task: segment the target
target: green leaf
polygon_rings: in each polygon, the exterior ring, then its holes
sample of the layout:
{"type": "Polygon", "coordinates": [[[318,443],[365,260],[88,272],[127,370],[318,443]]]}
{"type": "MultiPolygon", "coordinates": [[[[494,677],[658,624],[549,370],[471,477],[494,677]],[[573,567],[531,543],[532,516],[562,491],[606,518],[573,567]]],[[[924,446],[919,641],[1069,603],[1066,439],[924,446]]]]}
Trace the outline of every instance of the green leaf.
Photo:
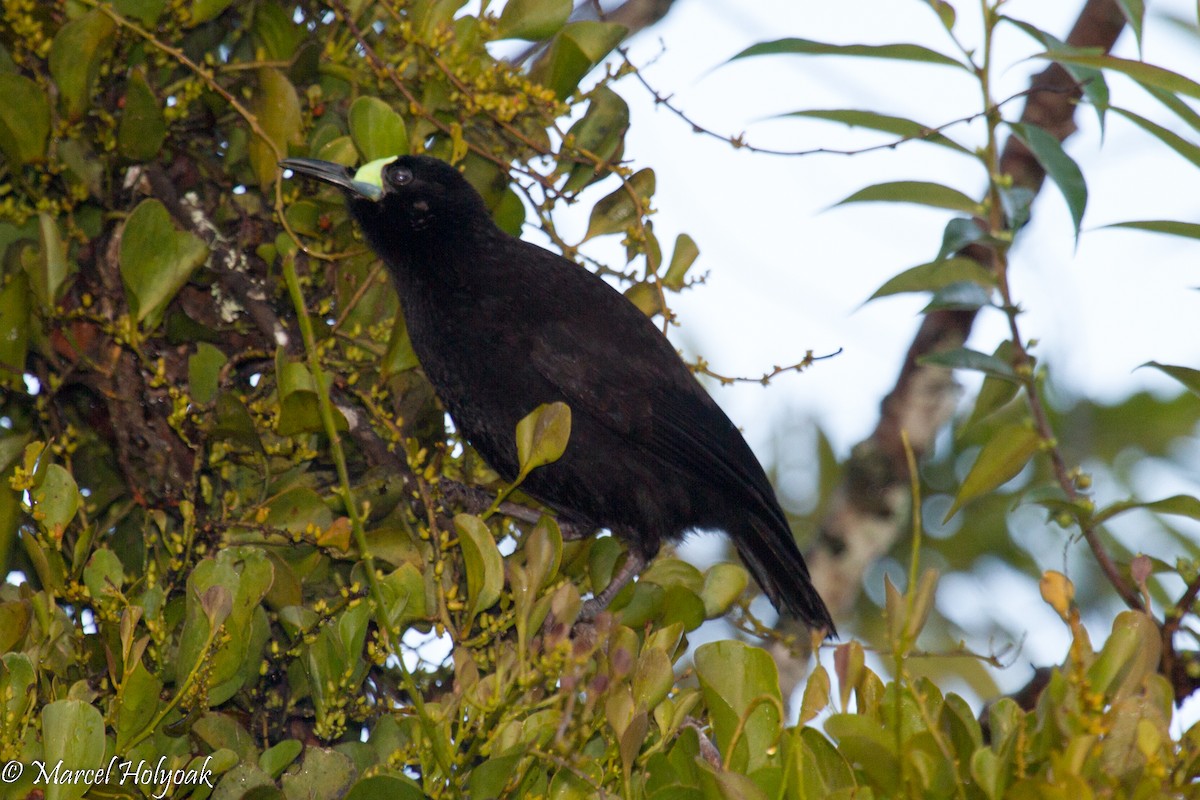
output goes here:
{"type": "Polygon", "coordinates": [[[457,514],[454,521],[463,553],[467,580],[467,591],[469,607],[468,614],[472,618],[481,611],[493,606],[499,598],[504,584],[503,560],[490,530],[478,517],[467,514],[457,514]]]}
{"type": "Polygon", "coordinates": [[[645,213],[649,209],[650,199],[654,193],[656,185],[655,175],[652,169],[644,168],[633,175],[628,181],[611,193],[597,202],[590,214],[585,240],[597,236],[623,232],[645,213]]]}
{"type": "Polygon", "coordinates": [[[567,24],[552,40],[550,47],[534,64],[530,73],[532,79],[555,92],[559,99],[565,99],[575,91],[581,79],[613,49],[625,36],[627,28],[618,24],[593,21],[580,21],[567,24]]]}
{"type": "Polygon", "coordinates": [[[232,4],[233,0],[196,0],[184,7],[187,13],[188,27],[193,27],[212,20],[223,12],[232,4]]]}
{"type": "Polygon", "coordinates": [[[521,420],[516,427],[516,439],[519,470],[518,482],[535,468],[558,460],[566,449],[571,431],[571,410],[563,401],[540,405],[521,420]]]}
{"type": "MultiPolygon", "coordinates": [[[[976,398],[971,414],[964,426],[968,428],[1004,406],[1015,397],[1020,387],[1019,382],[1014,381],[1011,374],[1003,375],[998,373],[994,375],[987,375],[976,398]]],[[[1013,357],[1013,347],[1011,341],[1005,340],[998,345],[992,357],[1006,365],[1011,365],[1013,357]]]]}
{"type": "MultiPolygon", "coordinates": [[[[15,272],[0,288],[0,389],[18,389],[23,387],[29,339],[30,299],[28,278],[24,272],[15,272]]],[[[0,474],[8,466],[0,464],[0,474]]],[[[0,492],[8,487],[0,486],[0,492]]]]}
{"type": "Polygon", "coordinates": [[[50,106],[46,94],[36,82],[15,73],[0,72],[0,150],[10,162],[17,165],[40,161],[44,158],[50,130],[50,106]]]}
{"type": "Polygon", "coordinates": [[[227,358],[221,350],[205,342],[199,342],[196,353],[189,358],[188,364],[189,386],[192,398],[195,402],[206,405],[215,399],[218,391],[220,371],[227,362],[227,358]]]}
{"type": "Polygon", "coordinates": [[[378,98],[365,96],[358,98],[351,107],[348,116],[351,138],[366,162],[409,153],[409,145],[405,122],[401,116],[386,103],[378,98]]]}
{"type": "Polygon", "coordinates": [[[860,127],[891,134],[905,140],[926,142],[946,147],[970,155],[974,155],[969,149],[927,126],[906,118],[862,110],[837,109],[835,110],[801,110],[779,115],[781,117],[799,117],[819,119],[842,123],[850,127],[860,127]]]}
{"type": "Polygon", "coordinates": [[[946,0],[924,0],[935,12],[938,16],[944,28],[948,31],[952,31],[956,21],[956,13],[954,7],[946,0]]]}
{"type": "Polygon", "coordinates": [[[775,663],[765,651],[736,641],[717,641],[701,645],[694,653],[694,663],[706,704],[710,710],[717,745],[722,754],[727,769],[749,774],[766,765],[782,731],[782,702],[775,663]],[[735,742],[735,732],[741,733],[735,742]]]}
{"type": "MultiPolygon", "coordinates": [[[[623,98],[611,89],[602,85],[593,90],[588,98],[588,112],[568,130],[575,149],[592,156],[606,164],[619,155],[623,148],[625,134],[629,126],[629,108],[623,98]]],[[[578,163],[571,166],[569,177],[563,186],[563,192],[573,192],[609,174],[609,169],[600,169],[598,164],[578,163]]],[[[559,162],[561,167],[568,166],[565,159],[559,162]]]]}
{"type": "Polygon", "coordinates": [[[1093,519],[1096,524],[1100,524],[1123,512],[1134,509],[1142,509],[1158,513],[1178,515],[1200,520],[1200,499],[1187,495],[1176,495],[1155,501],[1136,501],[1132,500],[1116,502],[1096,512],[1093,519]]]}
{"type": "MultiPolygon", "coordinates": [[[[1103,72],[1098,69],[1074,64],[1061,63],[1061,65],[1075,81],[1096,110],[1102,136],[1105,129],[1105,113],[1109,105],[1109,90],[1103,72]]],[[[1089,54],[1094,53],[1095,49],[1074,48],[1045,31],[1024,21],[1005,16],[1001,18],[1019,28],[1050,51],[1069,53],[1089,54]]]]}
{"type": "Polygon", "coordinates": [[[993,274],[973,259],[961,257],[930,262],[913,267],[891,278],[871,295],[868,301],[883,297],[904,293],[935,291],[955,283],[970,282],[989,289],[995,287],[995,278],[993,274]]]}
{"type": "Polygon", "coordinates": [[[1077,164],[1066,153],[1058,139],[1040,127],[1031,124],[1009,123],[1014,133],[1030,150],[1049,176],[1057,185],[1065,198],[1074,223],[1076,240],[1079,235],[1083,215],[1086,208],[1088,194],[1084,177],[1077,164]]]}
{"type": "Polygon", "coordinates": [[[1153,367],[1168,375],[1181,383],[1192,393],[1200,397],[1200,370],[1191,368],[1164,364],[1154,361],[1143,363],[1140,367],[1153,367]]]}
{"type": "Polygon", "coordinates": [[[936,290],[930,301],[921,313],[929,313],[936,310],[976,310],[991,303],[992,290],[973,282],[955,282],[936,290]]]}
{"type": "Polygon", "coordinates": [[[1200,224],[1168,220],[1146,220],[1142,221],[1129,221],[1105,225],[1104,228],[1122,228],[1160,233],[1194,239],[1200,239],[1200,224]]]}
{"type": "Polygon", "coordinates": [[[677,291],[683,288],[686,274],[699,256],[699,250],[695,241],[687,234],[678,234],[667,271],[662,280],[663,285],[666,289],[677,291]]]}
{"type": "Polygon", "coordinates": [[[39,247],[35,249],[28,248],[21,253],[21,262],[29,279],[29,285],[42,307],[49,312],[53,312],[60,289],[72,267],[67,258],[66,247],[59,230],[55,217],[47,213],[39,213],[38,218],[39,247]]]}
{"type": "Polygon", "coordinates": [[[286,772],[280,779],[284,796],[288,798],[322,800],[346,797],[354,780],[356,771],[349,757],[335,750],[310,745],[305,750],[303,762],[299,770],[286,772]]]}
{"type": "Polygon", "coordinates": [[[803,694],[798,723],[800,725],[804,725],[816,717],[829,706],[831,695],[831,685],[828,672],[823,665],[818,665],[808,677],[803,694]]]}
{"type": "Polygon", "coordinates": [[[1034,57],[1062,63],[1111,70],[1125,75],[1147,88],[1157,88],[1179,95],[1200,99],[1200,84],[1184,76],[1166,69],[1139,61],[1121,58],[1109,55],[1097,54],[1092,51],[1065,51],[1052,49],[1034,57]]]}
{"type": "MultiPolygon", "coordinates": [[[[105,722],[99,711],[89,704],[76,699],[65,699],[50,703],[41,710],[42,736],[46,763],[49,767],[61,763],[64,771],[96,769],[103,766],[105,747],[105,722]]],[[[45,800],[75,800],[82,797],[91,787],[87,782],[51,781],[44,788],[45,800]]]]}
{"type": "Polygon", "coordinates": [[[264,67],[257,70],[258,83],[250,106],[266,139],[256,133],[252,135],[248,144],[248,157],[260,186],[265,190],[271,186],[279,175],[278,161],[287,155],[289,142],[299,141],[303,118],[299,99],[294,86],[288,78],[278,70],[264,67]]]}
{"type": "Polygon", "coordinates": [[[259,767],[270,776],[277,778],[299,756],[303,749],[302,743],[296,739],[286,739],[265,750],[259,758],[259,767]]]}
{"type": "Polygon", "coordinates": [[[959,490],[951,507],[944,518],[944,522],[949,520],[961,507],[972,500],[992,491],[1017,475],[1040,448],[1041,440],[1037,433],[1024,425],[1014,423],[995,431],[985,444],[959,490]]]}
{"type": "Polygon", "coordinates": [[[573,9],[573,0],[511,0],[503,7],[497,28],[497,39],[520,39],[537,41],[550,37],[566,24],[573,9]]]}
{"type": "Polygon", "coordinates": [[[61,541],[65,529],[77,513],[80,503],[80,496],[76,482],[70,472],[59,464],[50,464],[42,469],[40,481],[32,494],[34,513],[38,515],[41,526],[55,539],[61,541]]]}
{"type": "Polygon", "coordinates": [[[155,199],[147,199],[138,204],[128,219],[121,237],[120,252],[120,270],[135,319],[149,328],[156,327],[167,305],[188,281],[193,273],[208,258],[208,248],[199,238],[190,233],[176,230],[164,205],[155,199]]]}
{"type": "Polygon", "coordinates": [[[82,117],[90,105],[92,89],[99,75],[101,66],[110,56],[116,33],[115,23],[106,15],[98,11],[94,11],[63,26],[54,37],[49,56],[49,70],[59,90],[59,98],[69,119],[76,120],[82,117]]]}
{"type": "Polygon", "coordinates": [[[1140,55],[1142,46],[1143,24],[1145,9],[1143,0],[1117,0],[1117,4],[1134,34],[1140,55]]]}
{"type": "Polygon", "coordinates": [[[167,132],[166,122],[157,98],[147,82],[141,70],[136,70],[131,75],[126,87],[125,102],[117,134],[118,150],[125,158],[137,161],[151,160],[158,154],[167,132]]]}
{"type": "Polygon", "coordinates": [[[1018,379],[1011,365],[1001,358],[965,348],[958,348],[951,350],[933,353],[920,358],[919,363],[923,365],[933,365],[956,369],[963,369],[981,372],[989,376],[1010,381],[1017,381],[1018,379]]]}
{"type": "Polygon", "coordinates": [[[1196,166],[1200,166],[1200,147],[1170,130],[1155,123],[1131,111],[1113,106],[1112,111],[1128,119],[1152,135],[1196,166]]]}
{"type": "Polygon", "coordinates": [[[787,38],[755,44],[733,56],[729,61],[756,56],[786,54],[813,55],[836,55],[910,61],[957,67],[969,71],[968,67],[954,58],[920,45],[908,44],[864,45],[860,44],[838,45],[797,38],[787,38]]]}
{"type": "Polygon", "coordinates": [[[891,202],[910,203],[965,212],[974,216],[982,213],[982,205],[956,189],[935,183],[922,181],[895,181],[869,186],[847,197],[835,205],[842,205],[860,202],[891,202]]]}
{"type": "Polygon", "coordinates": [[[358,780],[351,788],[344,800],[425,800],[427,796],[414,781],[406,776],[380,774],[358,780]]]}
{"type": "Polygon", "coordinates": [[[139,658],[121,687],[116,722],[116,744],[120,751],[152,721],[159,708],[162,681],[148,671],[139,658]]]}
{"type": "Polygon", "coordinates": [[[1146,90],[1155,98],[1195,130],[1200,131],[1200,113],[1174,94],[1164,90],[1150,87],[1146,90]]]}
{"type": "Polygon", "coordinates": [[[92,555],[83,571],[84,581],[92,598],[98,600],[104,597],[120,592],[125,580],[124,568],[119,558],[112,550],[103,547],[96,550],[92,555]]]}
{"type": "Polygon", "coordinates": [[[167,0],[114,0],[114,7],[124,16],[134,18],[147,26],[154,26],[166,5],[167,0]]]}
{"type": "Polygon", "coordinates": [[[747,571],[739,565],[730,563],[718,563],[705,572],[703,586],[700,592],[700,598],[704,605],[705,619],[711,619],[725,615],[748,586],[749,578],[747,571]]]}

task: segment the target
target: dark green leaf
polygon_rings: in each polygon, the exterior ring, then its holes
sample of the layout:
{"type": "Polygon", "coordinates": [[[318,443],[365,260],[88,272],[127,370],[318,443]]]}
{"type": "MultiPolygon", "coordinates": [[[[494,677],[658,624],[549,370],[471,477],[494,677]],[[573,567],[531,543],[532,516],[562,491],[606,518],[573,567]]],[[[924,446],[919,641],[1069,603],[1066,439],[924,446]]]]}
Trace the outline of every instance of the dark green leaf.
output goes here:
{"type": "Polygon", "coordinates": [[[801,117],[827,120],[844,124],[851,127],[860,127],[892,134],[905,140],[922,141],[940,145],[964,153],[973,155],[970,150],[929,127],[909,119],[870,111],[839,109],[837,110],[802,110],[780,115],[782,117],[801,117]]]}
{"type": "Polygon", "coordinates": [[[1035,57],[1071,65],[1076,65],[1111,70],[1125,75],[1147,88],[1156,88],[1177,94],[1200,99],[1200,84],[1184,76],[1166,69],[1143,62],[1090,52],[1050,50],[1035,57]]]}
{"type": "Polygon", "coordinates": [[[785,54],[818,55],[836,55],[879,58],[920,62],[957,67],[964,69],[968,69],[964,64],[951,57],[920,45],[908,44],[864,45],[860,44],[844,45],[837,45],[796,38],[787,38],[778,40],[756,44],[735,55],[730,61],[755,56],[785,54]]]}
{"type": "Polygon", "coordinates": [[[1125,228],[1172,235],[1195,239],[1200,239],[1200,224],[1168,220],[1147,220],[1143,221],[1129,221],[1102,226],[1106,228],[1125,228]]]}
{"type": "Polygon", "coordinates": [[[921,181],[897,181],[872,185],[856,192],[835,205],[842,205],[859,202],[889,202],[912,203],[939,208],[961,211],[973,215],[982,214],[982,208],[980,204],[958,190],[936,183],[921,181]]]}
{"type": "Polygon", "coordinates": [[[1192,368],[1164,364],[1154,361],[1150,361],[1139,366],[1144,367],[1153,367],[1163,372],[1181,383],[1194,394],[1200,397],[1200,371],[1192,368]]]}
{"type": "Polygon", "coordinates": [[[940,310],[975,310],[991,303],[991,289],[972,282],[955,282],[936,290],[930,301],[922,311],[924,313],[940,310]]]}
{"type": "MultiPolygon", "coordinates": [[[[0,288],[0,388],[19,388],[23,386],[29,337],[30,298],[28,278],[23,271],[14,273],[0,288]]],[[[0,473],[7,469],[7,465],[0,463],[0,473]]],[[[0,492],[6,488],[0,485],[0,492]]]]}
{"type": "Polygon", "coordinates": [[[890,279],[873,294],[869,300],[901,293],[935,291],[956,283],[970,282],[988,289],[994,287],[995,279],[993,274],[972,258],[950,258],[916,266],[904,271],[890,279]]]}
{"type": "Polygon", "coordinates": [[[1200,166],[1200,147],[1166,128],[1131,111],[1119,108],[1113,107],[1113,111],[1130,120],[1196,166],[1200,166]]]}
{"type": "MultiPolygon", "coordinates": [[[[1108,107],[1110,94],[1103,72],[1095,68],[1065,63],[1061,65],[1081,88],[1084,94],[1097,111],[1102,136],[1105,129],[1105,113],[1108,107]]],[[[1083,48],[1074,48],[1045,31],[1024,21],[1009,17],[1001,18],[1014,25],[1042,44],[1048,51],[1090,54],[1096,51],[1083,48]]]]}
{"type": "Polygon", "coordinates": [[[1088,193],[1084,177],[1077,164],[1066,153],[1058,139],[1038,126],[1030,124],[1010,123],[1011,128],[1016,136],[1026,145],[1059,188],[1065,198],[1073,220],[1076,239],[1078,237],[1087,202],[1088,193]]]}
{"type": "Polygon", "coordinates": [[[1134,34],[1140,54],[1142,46],[1143,22],[1145,9],[1143,0],[1117,0],[1117,4],[1134,34]]]}

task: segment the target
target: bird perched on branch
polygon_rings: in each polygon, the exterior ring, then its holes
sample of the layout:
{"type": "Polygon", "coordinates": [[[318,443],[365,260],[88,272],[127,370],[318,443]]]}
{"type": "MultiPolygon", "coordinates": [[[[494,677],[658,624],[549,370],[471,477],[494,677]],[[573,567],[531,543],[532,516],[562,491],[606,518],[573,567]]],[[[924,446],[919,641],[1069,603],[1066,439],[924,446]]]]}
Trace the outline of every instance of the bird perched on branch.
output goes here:
{"type": "Polygon", "coordinates": [[[518,474],[516,423],[540,405],[563,401],[571,410],[571,436],[560,459],[528,473],[520,488],[556,511],[564,522],[610,530],[628,545],[627,560],[606,588],[598,589],[584,612],[596,613],[659,551],[662,541],[678,541],[690,529],[723,529],[774,606],[813,627],[834,634],[832,618],[816,590],[766,475],[738,430],[700,385],[654,323],[608,283],[563,257],[499,230],[479,194],[453,166],[429,156],[404,156],[354,172],[340,165],[310,159],[288,158],[280,166],[340,188],[369,245],[385,263],[397,288],[415,354],[460,432],[498,474],[511,482],[518,474]]]}

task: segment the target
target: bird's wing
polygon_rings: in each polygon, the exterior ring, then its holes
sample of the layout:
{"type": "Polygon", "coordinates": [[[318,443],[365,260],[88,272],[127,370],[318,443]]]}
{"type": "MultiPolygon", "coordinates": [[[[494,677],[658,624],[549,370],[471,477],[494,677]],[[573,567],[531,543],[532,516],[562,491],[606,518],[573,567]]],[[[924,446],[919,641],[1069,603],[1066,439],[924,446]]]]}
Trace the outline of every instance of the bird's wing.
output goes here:
{"type": "Polygon", "coordinates": [[[667,340],[641,312],[629,305],[630,314],[606,314],[600,329],[577,317],[543,322],[529,350],[530,364],[544,380],[554,385],[574,414],[585,414],[632,443],[702,481],[735,490],[758,512],[785,530],[789,529],[760,465],[735,426],[689,372],[667,340]],[[614,328],[621,331],[620,336],[611,335],[614,328]]]}

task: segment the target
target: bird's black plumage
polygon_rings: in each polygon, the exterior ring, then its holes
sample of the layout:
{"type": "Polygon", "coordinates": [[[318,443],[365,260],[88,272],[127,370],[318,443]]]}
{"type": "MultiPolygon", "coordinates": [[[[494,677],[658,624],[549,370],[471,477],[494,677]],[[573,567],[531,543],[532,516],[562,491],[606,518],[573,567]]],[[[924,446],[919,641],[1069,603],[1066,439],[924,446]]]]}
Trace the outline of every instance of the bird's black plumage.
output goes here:
{"type": "Polygon", "coordinates": [[[640,557],[653,558],[663,541],[677,541],[690,529],[725,530],[773,605],[818,629],[834,632],[832,618],[815,589],[768,479],[738,430],[689,372],[670,343],[643,313],[606,282],[561,256],[497,229],[481,197],[452,165],[427,156],[403,156],[382,168],[382,190],[355,180],[345,167],[306,159],[288,159],[282,166],[341,187],[371,247],[383,259],[396,284],[414,350],[425,372],[462,434],[498,473],[510,481],[518,472],[515,426],[540,404],[563,401],[572,409],[572,433],[561,459],[531,472],[522,489],[557,511],[564,520],[611,529],[640,557]]]}

